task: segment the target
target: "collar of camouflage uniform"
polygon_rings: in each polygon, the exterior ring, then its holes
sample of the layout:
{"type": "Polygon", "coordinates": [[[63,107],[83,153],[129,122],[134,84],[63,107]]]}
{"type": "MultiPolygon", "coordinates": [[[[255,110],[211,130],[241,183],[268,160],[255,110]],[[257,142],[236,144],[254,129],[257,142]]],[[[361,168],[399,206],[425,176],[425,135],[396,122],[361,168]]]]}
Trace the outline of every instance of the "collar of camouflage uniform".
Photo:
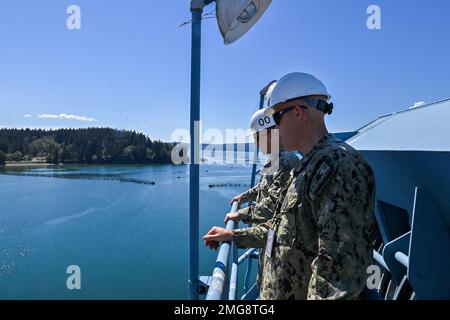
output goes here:
{"type": "Polygon", "coordinates": [[[321,148],[323,144],[331,138],[335,136],[334,135],[330,133],[328,133],[320,140],[319,141],[308,154],[304,155],[299,165],[295,171],[295,173],[301,172],[308,164],[313,155],[321,148]]]}

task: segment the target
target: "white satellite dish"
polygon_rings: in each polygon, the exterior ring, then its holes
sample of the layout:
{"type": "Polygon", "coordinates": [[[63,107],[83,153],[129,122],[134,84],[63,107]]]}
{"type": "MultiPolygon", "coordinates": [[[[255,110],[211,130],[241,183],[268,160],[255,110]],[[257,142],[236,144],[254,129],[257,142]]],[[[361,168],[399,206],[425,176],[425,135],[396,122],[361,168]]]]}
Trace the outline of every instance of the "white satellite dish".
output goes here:
{"type": "Polygon", "coordinates": [[[251,29],[251,28],[260,18],[271,3],[271,0],[216,0],[216,11],[217,19],[220,31],[224,39],[225,44],[231,44],[240,38],[251,29]]]}

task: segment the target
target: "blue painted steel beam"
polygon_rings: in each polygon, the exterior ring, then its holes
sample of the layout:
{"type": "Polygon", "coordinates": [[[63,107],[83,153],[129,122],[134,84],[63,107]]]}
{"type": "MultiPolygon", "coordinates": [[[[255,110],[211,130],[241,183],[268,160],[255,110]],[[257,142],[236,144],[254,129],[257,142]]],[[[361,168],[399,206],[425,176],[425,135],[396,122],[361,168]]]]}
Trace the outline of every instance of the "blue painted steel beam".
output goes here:
{"type": "MultiPolygon", "coordinates": [[[[408,256],[409,260],[408,279],[414,289],[417,299],[450,299],[450,210],[437,210],[437,204],[445,205],[445,202],[449,203],[448,188],[437,185],[432,189],[417,187],[415,189],[412,230],[411,239],[408,256]]],[[[438,176],[450,177],[450,167],[447,162],[447,172],[437,169],[435,175],[438,176]]]]}
{"type": "Polygon", "coordinates": [[[392,276],[392,279],[397,287],[400,284],[403,278],[407,273],[407,268],[403,264],[398,262],[396,258],[396,253],[403,252],[406,256],[409,250],[409,245],[411,236],[411,232],[407,232],[407,233],[386,244],[383,249],[383,257],[386,264],[389,268],[390,272],[392,276]]]}
{"type": "Polygon", "coordinates": [[[403,265],[404,267],[409,268],[409,257],[405,254],[404,253],[399,251],[395,253],[395,259],[403,265]]]}
{"type": "Polygon", "coordinates": [[[243,295],[241,300],[256,300],[259,296],[259,291],[255,282],[252,287],[248,290],[248,292],[243,295]]]}
{"type": "Polygon", "coordinates": [[[199,270],[199,160],[199,134],[195,132],[196,125],[200,119],[200,78],[201,56],[201,18],[203,9],[200,7],[191,6],[192,18],[191,58],[191,87],[190,110],[190,154],[191,158],[190,165],[190,179],[189,196],[190,200],[189,223],[189,234],[190,238],[189,247],[190,256],[189,265],[189,300],[198,300],[199,270]]]}
{"type": "Polygon", "coordinates": [[[250,248],[252,249],[248,249],[245,253],[240,256],[238,260],[238,264],[240,264],[246,259],[252,256],[254,252],[258,250],[257,248],[250,248]]]}
{"type": "MultiPolygon", "coordinates": [[[[252,173],[250,187],[252,188],[255,184],[256,174],[257,164],[259,149],[257,145],[255,145],[255,150],[252,169],[252,173]]],[[[265,93],[262,93],[261,91],[260,98],[259,110],[261,110],[264,106],[265,93]]]]}
{"type": "MultiPolygon", "coordinates": [[[[219,251],[213,273],[210,279],[210,283],[207,295],[205,300],[221,300],[223,295],[227,272],[227,267],[228,263],[229,253],[231,245],[229,242],[224,242],[220,244],[219,251]]],[[[231,230],[235,228],[235,222],[231,220],[227,222],[226,229],[231,230]]],[[[236,212],[238,208],[238,203],[233,201],[231,212],[236,212]]]]}
{"type": "Polygon", "coordinates": [[[382,255],[376,251],[374,249],[373,254],[374,260],[380,265],[387,271],[389,271],[389,269],[386,264],[382,255]]]}
{"type": "Polygon", "coordinates": [[[228,299],[231,300],[235,300],[236,296],[237,289],[238,275],[238,249],[235,242],[233,242],[232,245],[232,255],[233,259],[230,277],[230,282],[229,295],[228,299]]]}

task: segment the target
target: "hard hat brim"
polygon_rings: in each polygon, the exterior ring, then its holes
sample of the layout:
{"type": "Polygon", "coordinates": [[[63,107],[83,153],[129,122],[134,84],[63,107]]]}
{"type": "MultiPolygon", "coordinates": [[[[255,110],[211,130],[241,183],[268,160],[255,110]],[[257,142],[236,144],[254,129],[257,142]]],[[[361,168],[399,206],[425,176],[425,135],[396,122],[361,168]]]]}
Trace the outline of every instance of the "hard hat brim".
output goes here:
{"type": "Polygon", "coordinates": [[[283,102],[268,108],[265,110],[264,114],[268,116],[273,116],[274,113],[278,112],[296,105],[296,103],[288,103],[294,101],[301,99],[301,97],[299,98],[297,98],[290,101],[283,102]]]}
{"type": "MultiPolygon", "coordinates": [[[[307,96],[295,98],[288,101],[281,102],[273,106],[269,107],[265,110],[264,115],[271,116],[275,113],[294,106],[299,103],[295,102],[298,100],[301,100],[307,97],[318,96],[328,97],[329,98],[331,96],[319,95],[314,95],[310,96],[307,96]]],[[[307,105],[305,106],[307,107],[311,107],[313,106],[307,105]]]]}

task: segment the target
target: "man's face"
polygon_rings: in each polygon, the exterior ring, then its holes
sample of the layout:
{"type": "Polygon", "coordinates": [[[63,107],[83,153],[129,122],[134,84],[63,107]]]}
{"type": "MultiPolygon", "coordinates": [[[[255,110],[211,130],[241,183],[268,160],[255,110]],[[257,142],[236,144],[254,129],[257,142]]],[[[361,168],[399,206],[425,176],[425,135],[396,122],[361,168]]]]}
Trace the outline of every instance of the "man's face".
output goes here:
{"type": "Polygon", "coordinates": [[[277,127],[279,129],[280,141],[284,148],[289,151],[293,151],[297,150],[297,143],[296,139],[299,128],[299,124],[302,118],[304,110],[298,106],[293,106],[291,102],[291,104],[283,106],[283,105],[278,109],[283,111],[281,118],[277,127]]]}
{"type": "Polygon", "coordinates": [[[258,146],[260,150],[263,154],[267,154],[271,152],[271,142],[272,144],[271,137],[271,130],[263,130],[259,132],[255,134],[254,133],[254,138],[257,146],[258,146]]]}

